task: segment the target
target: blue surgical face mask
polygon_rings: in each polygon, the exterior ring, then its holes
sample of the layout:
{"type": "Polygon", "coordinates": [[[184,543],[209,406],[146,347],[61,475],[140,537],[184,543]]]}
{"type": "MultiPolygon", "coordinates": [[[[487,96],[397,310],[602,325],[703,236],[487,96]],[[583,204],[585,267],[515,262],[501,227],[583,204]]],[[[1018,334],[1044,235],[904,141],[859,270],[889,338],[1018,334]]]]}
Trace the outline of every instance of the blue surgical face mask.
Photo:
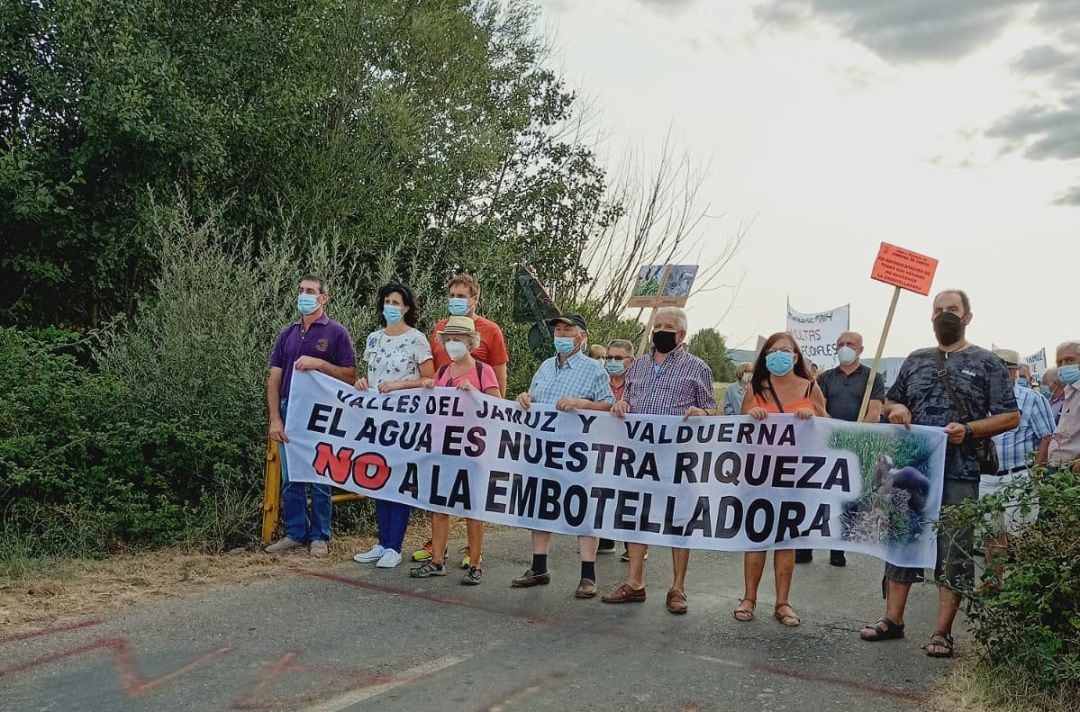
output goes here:
{"type": "Polygon", "coordinates": [[[396,324],[402,320],[402,309],[400,306],[387,304],[383,308],[383,315],[387,325],[391,325],[396,324]]]}
{"type": "Polygon", "coordinates": [[[1080,381],[1080,365],[1072,364],[1058,367],[1058,380],[1067,385],[1072,385],[1079,381],[1080,381]]]}
{"type": "Polygon", "coordinates": [[[1040,389],[1040,392],[1045,398],[1050,399],[1052,396],[1052,389],[1046,386],[1042,386],[1040,389]]]}
{"type": "Polygon", "coordinates": [[[299,293],[297,299],[297,308],[302,315],[309,315],[317,311],[319,307],[317,295],[315,295],[304,293],[299,293]]]}
{"type": "Polygon", "coordinates": [[[626,370],[623,359],[614,359],[605,361],[605,367],[608,373],[615,376],[623,374],[626,370]]]}
{"type": "Polygon", "coordinates": [[[1029,388],[1029,382],[1027,378],[1022,377],[1018,377],[1016,383],[1019,387],[1024,388],[1029,388]]]}
{"type": "Polygon", "coordinates": [[[556,353],[560,355],[567,355],[574,351],[575,345],[575,339],[572,337],[554,337],[553,343],[556,353]]]}
{"type": "Polygon", "coordinates": [[[448,311],[451,316],[467,316],[469,309],[469,298],[451,297],[448,300],[448,311]]]}
{"type": "Polygon", "coordinates": [[[784,351],[774,351],[766,355],[766,367],[772,375],[779,376],[783,376],[788,374],[794,369],[794,354],[784,351]]]}

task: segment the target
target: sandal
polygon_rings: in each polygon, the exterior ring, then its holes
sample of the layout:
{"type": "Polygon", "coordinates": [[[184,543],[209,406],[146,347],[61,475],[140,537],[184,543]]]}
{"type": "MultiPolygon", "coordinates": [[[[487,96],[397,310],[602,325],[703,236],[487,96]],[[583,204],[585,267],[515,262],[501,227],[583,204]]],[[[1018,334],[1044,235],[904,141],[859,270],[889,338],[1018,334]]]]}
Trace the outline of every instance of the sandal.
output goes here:
{"type": "Polygon", "coordinates": [[[801,620],[795,613],[792,607],[787,602],[776,604],[774,608],[774,617],[784,625],[790,627],[796,627],[801,625],[801,620]],[[781,614],[780,609],[785,607],[787,608],[792,612],[788,614],[781,614]]]}
{"type": "Polygon", "coordinates": [[[887,640],[904,638],[905,624],[897,624],[886,618],[882,618],[874,624],[865,626],[860,632],[860,638],[865,641],[872,642],[887,640]]]}
{"type": "Polygon", "coordinates": [[[739,606],[733,613],[735,619],[741,622],[749,622],[753,620],[754,616],[754,611],[756,607],[756,600],[752,599],[740,599],[739,606]],[[748,601],[752,606],[748,609],[742,608],[742,605],[748,601]]]}
{"type": "Polygon", "coordinates": [[[941,631],[935,631],[926,644],[922,646],[928,657],[941,658],[951,658],[954,654],[955,643],[952,635],[941,631]],[[943,649],[944,652],[933,651],[932,648],[936,648],[943,649]]]}

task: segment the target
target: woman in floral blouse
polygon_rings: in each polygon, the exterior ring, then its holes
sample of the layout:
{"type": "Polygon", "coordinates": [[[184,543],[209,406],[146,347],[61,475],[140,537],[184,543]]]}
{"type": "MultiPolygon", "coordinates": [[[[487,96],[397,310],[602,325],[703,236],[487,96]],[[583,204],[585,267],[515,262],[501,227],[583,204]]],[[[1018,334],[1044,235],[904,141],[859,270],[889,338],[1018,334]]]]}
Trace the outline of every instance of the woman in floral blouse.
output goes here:
{"type": "MultiPolygon", "coordinates": [[[[368,367],[367,376],[358,380],[355,387],[360,390],[377,389],[381,394],[397,390],[423,387],[425,379],[431,379],[434,374],[432,355],[429,342],[423,333],[416,329],[418,314],[415,297],[408,287],[399,283],[390,283],[379,289],[376,306],[382,328],[370,334],[367,339],[363,357],[368,367]]],[[[370,550],[353,556],[358,563],[375,563],[378,568],[392,568],[400,564],[402,544],[412,508],[405,504],[376,500],[376,509],[379,543],[370,550]]]]}

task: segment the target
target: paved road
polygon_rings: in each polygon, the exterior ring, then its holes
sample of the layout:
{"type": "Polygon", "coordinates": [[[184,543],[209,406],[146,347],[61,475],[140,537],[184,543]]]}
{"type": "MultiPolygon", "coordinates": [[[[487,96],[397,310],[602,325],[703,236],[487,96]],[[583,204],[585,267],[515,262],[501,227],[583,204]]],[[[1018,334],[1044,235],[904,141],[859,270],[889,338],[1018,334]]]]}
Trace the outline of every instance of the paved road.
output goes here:
{"type": "MultiPolygon", "coordinates": [[[[572,599],[578,576],[574,540],[557,536],[551,557],[552,585],[513,591],[508,583],[529,564],[527,534],[506,530],[489,536],[483,586],[461,587],[457,571],[444,579],[411,580],[405,567],[388,571],[348,564],[318,570],[305,556],[295,558],[297,570],[275,581],[230,587],[198,597],[138,607],[36,635],[0,636],[0,710],[301,710],[305,712],[377,709],[384,712],[431,710],[716,710],[720,711],[795,710],[814,712],[843,705],[849,710],[911,710],[950,663],[927,659],[918,648],[931,629],[936,592],[926,585],[913,590],[907,640],[872,645],[857,640],[857,628],[880,615],[880,563],[850,554],[846,570],[827,566],[827,553],[796,571],[793,600],[805,624],[788,630],[771,618],[771,577],[764,580],[759,618],[748,624],[736,622],[730,614],[741,592],[741,556],[695,553],[688,583],[690,614],[676,617],[664,610],[663,595],[671,577],[668,551],[655,548],[648,566],[651,583],[647,603],[616,606],[572,599]]],[[[608,590],[621,576],[625,563],[604,555],[597,565],[601,589],[608,590]]]]}

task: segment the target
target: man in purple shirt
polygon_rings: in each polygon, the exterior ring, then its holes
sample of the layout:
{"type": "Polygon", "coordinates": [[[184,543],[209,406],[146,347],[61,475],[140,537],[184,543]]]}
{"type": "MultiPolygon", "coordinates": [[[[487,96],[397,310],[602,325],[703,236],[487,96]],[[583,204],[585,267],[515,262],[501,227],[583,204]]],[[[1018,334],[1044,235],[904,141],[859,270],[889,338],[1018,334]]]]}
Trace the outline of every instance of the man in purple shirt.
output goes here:
{"type": "MultiPolygon", "coordinates": [[[[315,370],[352,385],[356,379],[356,358],[351,336],[345,327],[325,315],[328,297],[323,279],[313,275],[306,275],[299,281],[297,306],[302,318],[281,331],[269,361],[269,375],[267,385],[267,401],[269,412],[269,436],[271,440],[282,444],[286,443],[284,418],[294,370],[315,370]]],[[[281,450],[282,476],[282,506],[286,536],[266,548],[267,553],[280,553],[309,544],[312,556],[321,557],[328,553],[332,508],[330,487],[325,485],[310,485],[312,506],[310,520],[307,511],[307,484],[289,482],[283,444],[281,450]]]]}
{"type": "MultiPolygon", "coordinates": [[[[687,335],[687,321],[683,310],[672,307],[657,309],[653,322],[652,338],[653,348],[650,353],[634,362],[626,373],[626,388],[623,396],[611,410],[619,418],[627,414],[670,415],[689,417],[715,414],[716,406],[711,370],[702,360],[689,353],[684,343],[687,335]]],[[[624,583],[602,599],[606,603],[644,602],[646,595],[644,581],[644,561],[647,549],[646,545],[630,543],[629,547],[629,573],[624,583]]],[[[684,588],[690,549],[672,548],[674,579],[666,600],[667,609],[674,614],[685,614],[688,609],[684,588]]]]}

